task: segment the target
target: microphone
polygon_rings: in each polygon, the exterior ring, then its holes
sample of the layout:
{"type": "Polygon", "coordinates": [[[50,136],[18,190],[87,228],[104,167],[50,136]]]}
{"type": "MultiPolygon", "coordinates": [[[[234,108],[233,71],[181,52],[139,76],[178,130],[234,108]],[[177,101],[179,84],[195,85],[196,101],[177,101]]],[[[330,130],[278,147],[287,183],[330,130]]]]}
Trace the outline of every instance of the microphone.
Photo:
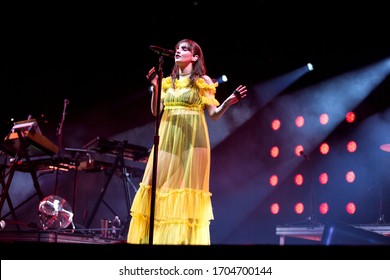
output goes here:
{"type": "Polygon", "coordinates": [[[170,57],[174,57],[175,53],[175,51],[162,48],[157,46],[151,45],[150,48],[152,50],[160,55],[170,57]]]}
{"type": "Polygon", "coordinates": [[[309,156],[306,155],[302,149],[299,153],[301,153],[299,154],[303,156],[305,160],[310,160],[309,156]]]}

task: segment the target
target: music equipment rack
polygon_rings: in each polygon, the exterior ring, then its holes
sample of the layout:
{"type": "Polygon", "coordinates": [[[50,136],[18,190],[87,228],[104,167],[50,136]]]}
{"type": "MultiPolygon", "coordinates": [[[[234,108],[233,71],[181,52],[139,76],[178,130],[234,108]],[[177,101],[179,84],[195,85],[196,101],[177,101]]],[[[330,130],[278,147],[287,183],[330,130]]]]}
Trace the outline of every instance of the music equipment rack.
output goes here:
{"type": "Polygon", "coordinates": [[[128,172],[124,160],[124,159],[141,162],[146,162],[147,158],[149,155],[149,150],[145,147],[128,143],[126,140],[122,141],[111,139],[97,137],[84,145],[84,149],[95,152],[115,157],[115,161],[107,172],[108,176],[102,188],[98,199],[87,222],[86,227],[90,228],[94,218],[101,203],[104,203],[109,210],[117,217],[117,214],[104,199],[104,196],[107,190],[109,184],[116,170],[120,169],[122,172],[123,185],[126,195],[127,212],[130,216],[131,201],[130,192],[128,184],[128,172]]]}
{"type": "Polygon", "coordinates": [[[10,209],[10,213],[15,221],[16,219],[15,209],[16,209],[28,201],[22,202],[19,206],[15,207],[13,205],[9,194],[9,190],[15,171],[21,171],[28,172],[31,174],[36,194],[28,199],[28,200],[37,195],[38,195],[40,202],[44,197],[39,184],[36,172],[31,159],[35,157],[48,156],[52,156],[57,153],[58,147],[47,138],[43,136],[36,119],[29,119],[23,121],[15,122],[13,127],[10,132],[1,143],[0,147],[4,152],[13,157],[12,162],[10,159],[10,166],[8,172],[8,176],[5,171],[1,180],[2,186],[2,190],[0,204],[0,212],[1,214],[5,201],[7,200],[10,209]]]}
{"type": "Polygon", "coordinates": [[[64,157],[52,156],[46,155],[48,156],[42,156],[30,157],[30,162],[28,165],[26,159],[22,159],[17,161],[15,158],[10,158],[9,162],[12,164],[16,164],[16,170],[23,172],[29,172],[29,164],[37,171],[52,171],[58,169],[64,171],[68,171],[76,168],[78,164],[76,160],[70,157],[64,157]]]}
{"type": "Polygon", "coordinates": [[[123,153],[123,158],[127,160],[135,161],[140,162],[146,162],[148,155],[149,157],[149,152],[147,148],[139,145],[131,144],[126,141],[118,141],[118,140],[96,137],[86,144],[83,147],[89,151],[93,151],[98,153],[112,156],[117,157],[121,153],[123,153]]]}
{"type": "MultiPolygon", "coordinates": [[[[87,223],[87,228],[89,228],[96,214],[98,207],[102,202],[116,215],[115,211],[104,201],[104,196],[112,177],[116,170],[121,169],[123,181],[123,185],[125,189],[128,212],[129,214],[131,205],[128,181],[129,170],[125,165],[124,160],[142,162],[146,163],[149,154],[149,150],[142,146],[130,144],[126,141],[119,141],[111,139],[96,137],[91,141],[84,145],[84,149],[65,149],[74,153],[76,152],[91,153],[91,152],[115,158],[113,163],[90,159],[84,168],[76,158],[58,155],[59,148],[46,137],[42,133],[35,118],[23,121],[15,122],[13,127],[9,133],[0,144],[0,149],[6,153],[10,158],[9,163],[2,168],[3,173],[1,178],[2,190],[0,204],[0,216],[6,200],[10,209],[9,213],[0,218],[3,218],[11,214],[14,220],[18,220],[14,211],[38,194],[40,202],[44,197],[39,184],[36,171],[41,171],[62,170],[67,171],[70,169],[90,171],[95,170],[98,166],[99,170],[105,170],[108,175],[97,202],[87,223]],[[15,171],[28,172],[31,174],[36,193],[15,207],[13,205],[9,194],[9,190],[15,171]],[[7,167],[9,172],[4,172],[7,167]],[[93,167],[89,164],[93,162],[93,167]]],[[[131,169],[138,177],[142,176],[143,170],[137,168],[131,169]]],[[[19,226],[17,227],[20,232],[19,226]]]]}

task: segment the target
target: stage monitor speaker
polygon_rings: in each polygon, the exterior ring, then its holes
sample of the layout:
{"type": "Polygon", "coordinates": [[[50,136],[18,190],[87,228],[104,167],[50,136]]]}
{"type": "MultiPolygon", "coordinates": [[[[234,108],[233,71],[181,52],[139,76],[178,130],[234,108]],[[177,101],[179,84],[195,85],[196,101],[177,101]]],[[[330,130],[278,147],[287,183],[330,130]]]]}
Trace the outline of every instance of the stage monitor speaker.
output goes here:
{"type": "Polygon", "coordinates": [[[390,245],[390,237],[382,235],[378,233],[369,231],[352,226],[348,225],[338,222],[334,222],[325,225],[324,228],[321,241],[323,245],[357,245],[361,246],[368,245],[390,245]]]}

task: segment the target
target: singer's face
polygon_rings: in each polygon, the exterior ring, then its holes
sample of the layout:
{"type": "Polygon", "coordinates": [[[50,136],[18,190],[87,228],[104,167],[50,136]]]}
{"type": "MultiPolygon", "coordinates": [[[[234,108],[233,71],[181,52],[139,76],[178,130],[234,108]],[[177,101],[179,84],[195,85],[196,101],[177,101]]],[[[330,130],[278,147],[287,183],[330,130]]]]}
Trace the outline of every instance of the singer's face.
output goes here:
{"type": "Polygon", "coordinates": [[[175,55],[175,63],[181,65],[187,65],[192,62],[196,61],[197,58],[193,56],[192,52],[189,49],[187,44],[186,43],[182,43],[177,47],[175,55]]]}

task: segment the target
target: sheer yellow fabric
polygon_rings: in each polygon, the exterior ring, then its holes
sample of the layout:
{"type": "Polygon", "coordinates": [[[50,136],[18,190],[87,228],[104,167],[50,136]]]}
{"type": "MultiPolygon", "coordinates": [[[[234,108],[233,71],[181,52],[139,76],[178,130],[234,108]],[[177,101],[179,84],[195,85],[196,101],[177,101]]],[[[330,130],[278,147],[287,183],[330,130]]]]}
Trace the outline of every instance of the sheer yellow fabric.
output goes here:
{"type": "MultiPolygon", "coordinates": [[[[213,216],[211,197],[209,190],[210,164],[210,147],[208,130],[204,112],[205,104],[220,105],[215,98],[217,83],[210,85],[200,78],[196,82],[196,87],[189,87],[187,77],[176,81],[174,89],[172,85],[172,79],[168,77],[163,79],[161,97],[164,104],[164,111],[160,122],[159,133],[160,138],[158,154],[158,167],[156,183],[155,217],[154,221],[153,244],[188,245],[210,245],[210,239],[209,226],[213,216]]],[[[127,242],[134,244],[144,244],[149,242],[151,185],[152,185],[154,146],[148,160],[143,178],[135,197],[130,211],[132,218],[130,224],[127,242]]]]}

